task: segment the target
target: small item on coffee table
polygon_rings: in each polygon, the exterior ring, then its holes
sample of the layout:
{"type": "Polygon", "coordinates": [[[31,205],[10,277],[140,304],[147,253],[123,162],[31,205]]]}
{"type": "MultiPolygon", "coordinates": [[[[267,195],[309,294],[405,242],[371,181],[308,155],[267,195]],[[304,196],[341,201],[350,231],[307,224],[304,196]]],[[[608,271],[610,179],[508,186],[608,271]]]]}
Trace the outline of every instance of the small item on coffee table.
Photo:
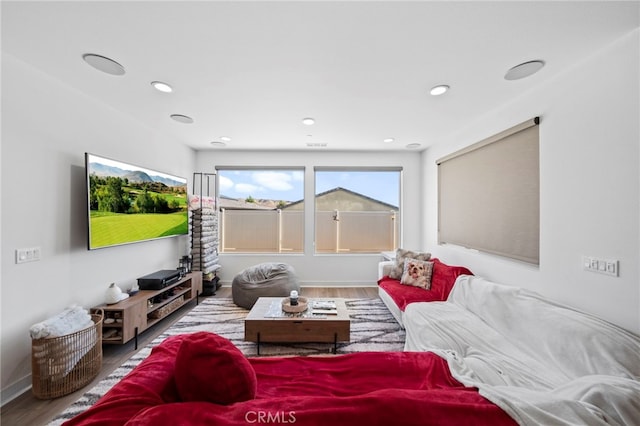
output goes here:
{"type": "Polygon", "coordinates": [[[292,290],[290,294],[290,305],[293,306],[297,306],[298,304],[298,293],[296,290],[292,290]]]}
{"type": "Polygon", "coordinates": [[[282,311],[289,313],[299,313],[307,310],[307,298],[299,296],[297,299],[297,305],[291,305],[291,297],[286,297],[282,299],[282,311]]]}
{"type": "Polygon", "coordinates": [[[310,302],[310,307],[312,310],[314,315],[336,315],[338,314],[336,302],[332,300],[314,300],[310,302]]]}
{"type": "Polygon", "coordinates": [[[337,306],[335,301],[329,300],[313,300],[311,306],[312,308],[318,310],[333,310],[337,309],[337,306]]]}

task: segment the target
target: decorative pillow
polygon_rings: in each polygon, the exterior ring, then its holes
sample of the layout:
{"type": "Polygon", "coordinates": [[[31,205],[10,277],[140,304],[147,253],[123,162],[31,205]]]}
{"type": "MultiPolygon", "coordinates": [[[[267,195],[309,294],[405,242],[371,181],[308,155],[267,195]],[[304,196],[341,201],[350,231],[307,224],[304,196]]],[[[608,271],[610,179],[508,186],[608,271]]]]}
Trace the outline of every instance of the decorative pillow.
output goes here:
{"type": "Polygon", "coordinates": [[[409,258],[418,260],[427,261],[431,258],[431,253],[427,253],[415,252],[398,248],[396,251],[395,265],[391,269],[389,273],[389,277],[393,279],[400,280],[404,272],[404,267],[405,259],[409,258]]]}
{"type": "Polygon", "coordinates": [[[183,341],[176,356],[175,377],[178,392],[182,401],[204,401],[224,405],[255,399],[257,388],[257,378],[253,368],[242,352],[227,339],[216,334],[205,332],[196,332],[183,341]]]}
{"type": "Polygon", "coordinates": [[[431,279],[434,262],[431,262],[414,259],[405,259],[404,266],[404,271],[400,282],[403,284],[422,288],[426,290],[429,290],[431,286],[431,279]]]}

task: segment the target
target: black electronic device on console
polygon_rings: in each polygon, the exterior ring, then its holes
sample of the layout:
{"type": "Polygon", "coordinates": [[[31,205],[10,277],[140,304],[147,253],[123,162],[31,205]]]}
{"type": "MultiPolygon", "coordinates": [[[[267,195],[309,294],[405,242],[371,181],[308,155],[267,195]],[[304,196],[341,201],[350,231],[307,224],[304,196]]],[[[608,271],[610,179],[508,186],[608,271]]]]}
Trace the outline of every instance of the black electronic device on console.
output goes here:
{"type": "Polygon", "coordinates": [[[141,277],[137,279],[140,290],[159,290],[178,281],[180,278],[180,272],[177,270],[161,270],[151,274],[141,277]]]}

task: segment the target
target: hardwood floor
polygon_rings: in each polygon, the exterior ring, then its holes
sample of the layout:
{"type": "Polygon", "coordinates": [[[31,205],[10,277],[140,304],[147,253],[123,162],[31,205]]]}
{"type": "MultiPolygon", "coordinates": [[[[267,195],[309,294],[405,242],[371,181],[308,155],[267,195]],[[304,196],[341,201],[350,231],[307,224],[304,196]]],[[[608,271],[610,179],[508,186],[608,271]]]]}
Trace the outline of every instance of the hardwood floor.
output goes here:
{"type": "MultiPolygon", "coordinates": [[[[31,426],[46,425],[59,413],[99,382],[106,377],[115,369],[136,353],[134,349],[134,341],[130,342],[124,345],[104,345],[103,350],[103,363],[101,372],[92,382],[83,388],[71,394],[52,400],[40,400],[34,397],[30,391],[25,393],[3,406],[0,413],[0,421],[1,425],[31,426]]],[[[300,293],[306,297],[373,298],[377,298],[377,287],[329,288],[304,287],[300,293]]],[[[165,330],[191,310],[189,309],[180,309],[146,331],[139,336],[138,349],[143,348],[165,330]]],[[[217,291],[216,295],[210,297],[231,297],[231,287],[223,287],[217,291]]],[[[196,303],[192,302],[189,306],[194,307],[196,303]]]]}

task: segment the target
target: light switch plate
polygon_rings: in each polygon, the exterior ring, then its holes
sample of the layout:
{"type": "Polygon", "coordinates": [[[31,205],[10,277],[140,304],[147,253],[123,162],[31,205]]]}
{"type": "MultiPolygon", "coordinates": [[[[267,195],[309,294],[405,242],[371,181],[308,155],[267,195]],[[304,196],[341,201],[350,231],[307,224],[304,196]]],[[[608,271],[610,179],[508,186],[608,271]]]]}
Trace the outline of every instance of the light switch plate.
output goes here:
{"type": "Polygon", "coordinates": [[[28,262],[39,261],[41,258],[41,247],[34,247],[32,248],[28,248],[16,249],[16,264],[19,264],[28,262]]]}
{"type": "Polygon", "coordinates": [[[596,272],[612,276],[618,276],[619,270],[619,261],[610,259],[602,259],[594,257],[588,256],[583,256],[582,262],[583,266],[583,269],[592,272],[596,272]]]}

